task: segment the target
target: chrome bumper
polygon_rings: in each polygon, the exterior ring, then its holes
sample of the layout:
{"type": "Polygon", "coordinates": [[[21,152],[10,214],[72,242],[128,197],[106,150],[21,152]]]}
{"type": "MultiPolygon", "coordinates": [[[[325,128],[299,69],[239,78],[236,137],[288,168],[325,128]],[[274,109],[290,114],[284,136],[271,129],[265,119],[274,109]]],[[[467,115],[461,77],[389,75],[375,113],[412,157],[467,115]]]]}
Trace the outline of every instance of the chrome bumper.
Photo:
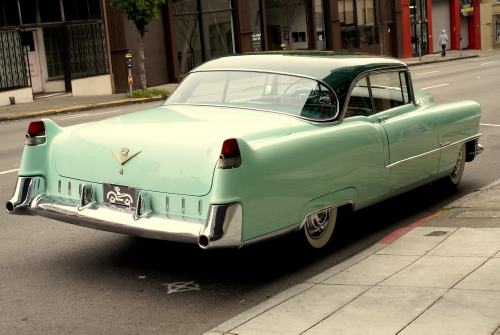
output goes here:
{"type": "MultiPolygon", "coordinates": [[[[91,200],[85,197],[88,192],[82,192],[80,201],[58,197],[53,197],[42,194],[45,187],[44,177],[19,177],[13,197],[6,204],[7,213],[18,215],[37,215],[64,222],[85,227],[106,231],[142,237],[189,243],[198,243],[200,247],[204,249],[234,247],[241,247],[243,244],[241,240],[242,220],[242,208],[240,204],[218,205],[211,205],[206,221],[158,213],[148,210],[146,214],[139,215],[114,211],[96,203],[92,203],[85,206],[79,206],[91,200]]],[[[147,193],[143,192],[142,197],[143,201],[147,204],[147,193]]]]}

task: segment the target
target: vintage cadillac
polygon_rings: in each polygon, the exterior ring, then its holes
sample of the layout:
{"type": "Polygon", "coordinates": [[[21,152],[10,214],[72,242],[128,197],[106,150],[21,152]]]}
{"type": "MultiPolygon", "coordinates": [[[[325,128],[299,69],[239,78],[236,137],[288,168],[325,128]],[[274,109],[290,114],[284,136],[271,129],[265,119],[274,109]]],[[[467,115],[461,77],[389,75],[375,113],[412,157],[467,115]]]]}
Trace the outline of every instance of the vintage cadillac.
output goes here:
{"type": "Polygon", "coordinates": [[[287,52],[283,51],[229,56],[210,61],[191,71],[162,106],[91,123],[62,128],[48,118],[30,123],[14,196],[5,205],[10,214],[35,215],[95,229],[150,238],[199,244],[200,248],[239,247],[302,229],[311,246],[321,248],[329,241],[335,226],[338,210],[342,207],[355,211],[439,179],[443,186],[456,186],[461,180],[465,165],[484,149],[478,144],[481,107],[471,100],[439,105],[430,94],[413,90],[409,68],[400,61],[385,57],[329,52],[287,52]]]}

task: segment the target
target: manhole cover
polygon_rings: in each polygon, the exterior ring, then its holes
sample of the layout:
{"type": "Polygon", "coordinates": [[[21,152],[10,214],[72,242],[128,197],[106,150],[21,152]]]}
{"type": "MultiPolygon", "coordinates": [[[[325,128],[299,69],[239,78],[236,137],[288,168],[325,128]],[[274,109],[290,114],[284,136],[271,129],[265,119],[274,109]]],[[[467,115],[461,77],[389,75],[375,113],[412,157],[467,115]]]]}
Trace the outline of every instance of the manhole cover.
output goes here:
{"type": "Polygon", "coordinates": [[[447,234],[449,232],[445,231],[434,231],[430,233],[424,236],[442,236],[447,234]]]}

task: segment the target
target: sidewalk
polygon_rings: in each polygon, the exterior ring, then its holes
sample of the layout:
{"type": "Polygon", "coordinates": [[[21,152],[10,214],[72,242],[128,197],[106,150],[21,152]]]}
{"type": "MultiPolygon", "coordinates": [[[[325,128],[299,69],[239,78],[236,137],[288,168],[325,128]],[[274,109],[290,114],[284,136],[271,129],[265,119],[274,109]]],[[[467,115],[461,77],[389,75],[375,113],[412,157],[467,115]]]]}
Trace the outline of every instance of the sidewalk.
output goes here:
{"type": "Polygon", "coordinates": [[[336,334],[400,334],[404,335],[441,334],[500,335],[500,180],[454,202],[444,209],[407,227],[397,230],[366,250],[312,278],[283,292],[214,328],[204,335],[237,334],[241,335],[260,334],[336,334]]]}
{"type": "MultiPolygon", "coordinates": [[[[160,101],[160,98],[146,99],[126,99],[123,94],[118,94],[97,96],[75,97],[69,93],[62,95],[38,99],[30,103],[19,104],[0,107],[0,122],[10,121],[38,116],[44,116],[65,113],[76,112],[135,103],[140,103],[154,101],[160,101]]],[[[447,56],[442,58],[439,54],[423,55],[421,61],[419,57],[406,59],[401,59],[409,66],[413,66],[438,62],[477,57],[488,57],[500,52],[500,48],[495,50],[463,50],[460,57],[460,51],[447,51],[447,56]]],[[[178,84],[166,84],[155,87],[166,89],[172,91],[176,88],[178,84]]]]}
{"type": "MultiPolygon", "coordinates": [[[[146,98],[142,99],[126,98],[123,93],[110,95],[88,96],[81,96],[75,97],[70,93],[60,95],[37,99],[32,102],[5,106],[0,106],[0,122],[10,121],[39,116],[44,116],[65,113],[84,111],[102,108],[139,103],[141,103],[164,100],[161,98],[146,98]]],[[[177,84],[164,84],[153,88],[163,88],[171,92],[179,85],[177,84]]]]}

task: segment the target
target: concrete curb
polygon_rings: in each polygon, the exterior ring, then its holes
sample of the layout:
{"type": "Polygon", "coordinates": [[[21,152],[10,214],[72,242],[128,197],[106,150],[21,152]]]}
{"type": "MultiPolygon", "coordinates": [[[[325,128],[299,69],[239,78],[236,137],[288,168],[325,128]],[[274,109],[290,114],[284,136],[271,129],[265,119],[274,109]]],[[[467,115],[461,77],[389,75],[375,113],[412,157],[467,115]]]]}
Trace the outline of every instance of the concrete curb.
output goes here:
{"type": "Polygon", "coordinates": [[[108,102],[104,102],[77,106],[67,107],[59,109],[43,110],[42,111],[30,112],[20,114],[16,114],[5,116],[0,116],[0,122],[12,121],[36,117],[54,115],[75,112],[91,110],[134,104],[161,101],[166,100],[162,97],[156,97],[154,98],[139,98],[119,100],[108,102]]]}
{"type": "Polygon", "coordinates": [[[416,66],[430,64],[435,64],[441,62],[459,60],[463,59],[474,58],[479,57],[479,55],[473,55],[469,56],[462,56],[454,58],[450,58],[439,60],[419,61],[421,62],[415,63],[409,63],[405,65],[410,66],[416,66]]]}
{"type": "MultiPolygon", "coordinates": [[[[373,245],[348,259],[317,275],[280,293],[219,325],[204,333],[203,335],[236,335],[232,330],[285,302],[317,285],[338,273],[353,266],[384,248],[408,232],[424,223],[429,221],[441,215],[445,211],[439,211],[404,227],[400,228],[389,234],[373,245]]],[[[490,188],[500,184],[500,179],[456,200],[446,207],[454,206],[469,200],[490,188]]]]}

